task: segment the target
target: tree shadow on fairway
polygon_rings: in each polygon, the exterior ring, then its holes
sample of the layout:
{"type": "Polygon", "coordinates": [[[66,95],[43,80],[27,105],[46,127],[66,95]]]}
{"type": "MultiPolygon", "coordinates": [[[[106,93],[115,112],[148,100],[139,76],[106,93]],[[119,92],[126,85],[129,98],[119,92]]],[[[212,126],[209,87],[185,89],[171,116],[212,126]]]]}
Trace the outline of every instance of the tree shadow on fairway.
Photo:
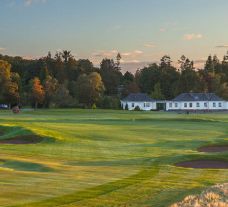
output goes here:
{"type": "Polygon", "coordinates": [[[152,161],[151,166],[146,167],[138,173],[134,175],[130,176],[126,178],[101,185],[94,187],[89,188],[81,191],[77,191],[70,194],[48,199],[43,201],[26,204],[11,206],[14,207],[45,207],[49,207],[65,205],[71,205],[84,200],[91,199],[104,195],[108,194],[114,191],[128,187],[128,186],[137,184],[149,179],[151,179],[159,173],[159,170],[158,163],[152,161]]]}
{"type": "Polygon", "coordinates": [[[23,144],[36,144],[41,142],[45,139],[43,137],[35,135],[21,135],[19,136],[15,136],[15,137],[2,140],[0,140],[0,144],[9,144],[13,145],[14,144],[18,145],[23,144]]]}
{"type": "Polygon", "coordinates": [[[4,134],[4,133],[0,128],[0,136],[3,136],[4,134]]]}
{"type": "Polygon", "coordinates": [[[5,168],[13,169],[14,170],[18,171],[22,171],[39,172],[50,172],[54,171],[53,169],[46,166],[38,163],[28,162],[12,160],[8,160],[0,162],[0,167],[5,168]]]}
{"type": "Polygon", "coordinates": [[[106,161],[108,160],[90,161],[72,161],[64,163],[67,165],[78,166],[97,166],[101,167],[118,166],[150,166],[152,161],[154,161],[154,159],[150,157],[146,157],[148,158],[142,158],[130,159],[116,160],[112,160],[106,161]]]}
{"type": "MultiPolygon", "coordinates": [[[[76,191],[70,194],[65,195],[48,199],[41,201],[20,205],[16,205],[12,207],[44,207],[63,206],[68,205],[73,206],[77,206],[77,202],[82,202],[87,200],[96,199],[100,200],[102,203],[102,197],[113,192],[118,192],[118,190],[122,190],[130,186],[137,185],[144,182],[148,180],[152,180],[158,176],[160,169],[160,165],[159,161],[155,161],[150,158],[146,159],[146,163],[151,165],[145,167],[138,173],[128,177],[101,185],[94,187],[89,188],[81,191],[76,191]]],[[[176,199],[181,199],[188,195],[192,193],[200,192],[202,189],[202,187],[189,187],[184,189],[182,185],[182,187],[176,189],[172,189],[165,190],[162,188],[155,189],[157,194],[156,195],[156,199],[149,197],[145,195],[146,200],[140,206],[151,206],[162,207],[167,206],[173,203],[179,201],[176,199]]],[[[131,200],[127,200],[126,203],[122,203],[122,205],[115,205],[118,206],[131,206],[131,200]]],[[[98,205],[96,203],[94,206],[98,205]]]]}

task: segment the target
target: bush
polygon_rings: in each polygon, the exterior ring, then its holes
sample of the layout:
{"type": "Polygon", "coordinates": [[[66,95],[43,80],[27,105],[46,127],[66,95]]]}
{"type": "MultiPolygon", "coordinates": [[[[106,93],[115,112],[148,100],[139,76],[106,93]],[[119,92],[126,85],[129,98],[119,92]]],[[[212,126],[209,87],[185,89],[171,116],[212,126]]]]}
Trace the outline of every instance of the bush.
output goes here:
{"type": "Polygon", "coordinates": [[[138,106],[136,106],[134,110],[135,111],[141,111],[140,107],[138,106]]]}
{"type": "Polygon", "coordinates": [[[95,102],[92,106],[92,109],[95,109],[93,110],[97,109],[95,102]]]}
{"type": "Polygon", "coordinates": [[[118,97],[104,96],[102,100],[100,101],[99,106],[100,108],[105,109],[120,109],[120,99],[118,97]]]}
{"type": "Polygon", "coordinates": [[[125,110],[129,110],[128,104],[125,105],[125,110]]]}

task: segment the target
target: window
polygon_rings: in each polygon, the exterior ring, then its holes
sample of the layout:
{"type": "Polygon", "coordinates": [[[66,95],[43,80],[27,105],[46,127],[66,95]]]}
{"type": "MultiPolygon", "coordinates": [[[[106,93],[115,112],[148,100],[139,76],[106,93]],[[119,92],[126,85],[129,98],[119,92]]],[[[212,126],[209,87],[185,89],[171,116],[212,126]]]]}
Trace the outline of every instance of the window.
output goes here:
{"type": "Polygon", "coordinates": [[[192,108],[193,107],[193,103],[189,103],[189,107],[192,108]]]}
{"type": "Polygon", "coordinates": [[[222,103],[219,103],[219,107],[221,108],[222,107],[222,103]]]}
{"type": "Polygon", "coordinates": [[[169,107],[172,108],[172,103],[169,103],[169,107]]]}
{"type": "Polygon", "coordinates": [[[145,104],[144,102],[144,107],[150,107],[150,103],[146,102],[145,104]]]}
{"type": "Polygon", "coordinates": [[[184,107],[187,108],[187,103],[184,103],[184,107]]]}
{"type": "Polygon", "coordinates": [[[175,107],[177,108],[178,107],[178,103],[175,103],[175,107]]]}
{"type": "Polygon", "coordinates": [[[133,102],[132,105],[133,109],[135,106],[135,104],[133,102]]]}
{"type": "Polygon", "coordinates": [[[214,107],[216,107],[216,103],[214,101],[213,106],[214,107]]]}
{"type": "Polygon", "coordinates": [[[208,107],[208,105],[205,101],[204,106],[204,107],[208,107]]]}
{"type": "Polygon", "coordinates": [[[198,102],[197,101],[196,105],[199,109],[200,106],[200,103],[198,102]]]}

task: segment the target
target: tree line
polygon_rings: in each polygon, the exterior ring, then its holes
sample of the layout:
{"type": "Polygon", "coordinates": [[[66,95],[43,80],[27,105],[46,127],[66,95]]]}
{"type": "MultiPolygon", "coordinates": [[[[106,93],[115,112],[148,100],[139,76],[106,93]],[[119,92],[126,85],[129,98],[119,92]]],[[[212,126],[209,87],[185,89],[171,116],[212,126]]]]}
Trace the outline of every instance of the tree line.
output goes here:
{"type": "Polygon", "coordinates": [[[213,92],[227,100],[228,98],[228,53],[221,62],[216,55],[208,57],[203,69],[198,69],[194,67],[194,62],[183,55],[178,61],[178,67],[173,66],[171,58],[166,55],[162,57],[159,64],[151,64],[146,67],[137,70],[135,74],[129,72],[121,73],[121,54],[117,55],[116,59],[108,59],[106,58],[102,60],[99,67],[95,67],[92,62],[87,59],[82,59],[76,60],[67,49],[57,53],[52,57],[50,51],[47,56],[36,60],[28,60],[21,57],[15,57],[0,55],[0,103],[12,105],[21,104],[19,105],[48,108],[60,107],[105,108],[119,109],[120,105],[120,99],[131,93],[143,92],[156,99],[165,100],[171,99],[183,92],[213,92]]]}

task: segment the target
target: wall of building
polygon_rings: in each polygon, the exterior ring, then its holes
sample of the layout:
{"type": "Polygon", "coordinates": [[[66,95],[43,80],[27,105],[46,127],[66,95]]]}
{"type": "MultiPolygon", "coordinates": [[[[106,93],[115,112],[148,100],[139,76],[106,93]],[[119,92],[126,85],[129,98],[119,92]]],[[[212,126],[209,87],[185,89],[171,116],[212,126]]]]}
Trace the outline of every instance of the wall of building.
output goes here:
{"type": "Polygon", "coordinates": [[[227,102],[223,101],[208,101],[190,102],[179,102],[167,101],[166,105],[166,109],[167,111],[174,110],[226,110],[228,109],[227,102]],[[186,106],[187,103],[187,108],[186,106]]]}
{"type": "Polygon", "coordinates": [[[138,105],[140,109],[146,111],[155,110],[157,109],[156,102],[125,102],[121,101],[122,108],[125,109],[126,109],[126,105],[128,105],[128,110],[134,110],[138,105]]]}

